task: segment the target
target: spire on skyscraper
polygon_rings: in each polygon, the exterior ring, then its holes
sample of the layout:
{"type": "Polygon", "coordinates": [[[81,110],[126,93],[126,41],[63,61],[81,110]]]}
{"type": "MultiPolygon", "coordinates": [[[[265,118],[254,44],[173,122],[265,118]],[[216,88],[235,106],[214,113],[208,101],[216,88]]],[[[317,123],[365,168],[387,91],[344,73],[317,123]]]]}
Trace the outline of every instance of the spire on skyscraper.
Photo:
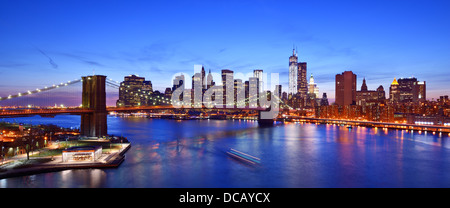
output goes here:
{"type": "Polygon", "coordinates": [[[368,91],[368,89],[366,83],[365,77],[364,76],[363,81],[361,88],[361,91],[368,91]]]}
{"type": "Polygon", "coordinates": [[[298,50],[297,45],[296,47],[294,43],[293,45],[293,54],[291,55],[296,56],[298,55],[298,50]]]}

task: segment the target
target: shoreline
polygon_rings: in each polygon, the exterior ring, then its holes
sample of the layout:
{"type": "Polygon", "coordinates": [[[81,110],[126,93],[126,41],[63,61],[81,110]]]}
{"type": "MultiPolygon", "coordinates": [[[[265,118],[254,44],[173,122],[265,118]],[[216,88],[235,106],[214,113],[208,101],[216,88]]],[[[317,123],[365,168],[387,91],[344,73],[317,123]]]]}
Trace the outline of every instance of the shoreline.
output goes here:
{"type": "Polygon", "coordinates": [[[125,160],[125,154],[131,147],[131,143],[127,143],[125,147],[118,152],[105,156],[107,160],[105,162],[101,162],[95,161],[97,162],[65,163],[53,163],[49,162],[40,164],[32,165],[28,167],[13,169],[9,169],[0,173],[0,179],[16,177],[43,173],[52,172],[75,169],[96,169],[111,168],[115,168],[119,167],[121,163],[125,160]]]}
{"type": "MultiPolygon", "coordinates": [[[[329,124],[333,124],[342,125],[340,124],[355,126],[361,126],[375,128],[383,128],[405,130],[419,131],[430,132],[445,133],[449,133],[450,137],[450,126],[426,125],[416,124],[394,123],[385,122],[367,121],[352,120],[338,119],[318,118],[308,117],[300,117],[296,118],[278,118],[274,119],[274,122],[305,122],[310,123],[329,124]]],[[[172,118],[150,117],[143,117],[145,118],[154,119],[177,120],[182,120],[180,121],[189,120],[234,120],[255,121],[258,119],[254,118],[172,118]]],[[[138,116],[116,116],[121,118],[132,117],[140,117],[138,116]]]]}
{"type": "MultiPolygon", "coordinates": [[[[361,121],[353,120],[333,119],[315,118],[305,117],[300,117],[293,119],[292,118],[286,119],[292,122],[303,122],[319,124],[342,125],[357,126],[361,126],[373,128],[379,128],[394,129],[410,131],[419,131],[439,133],[447,133],[450,137],[450,126],[422,125],[415,124],[395,123],[377,122],[371,121],[361,121]]],[[[278,121],[282,121],[281,119],[278,121]]]]}

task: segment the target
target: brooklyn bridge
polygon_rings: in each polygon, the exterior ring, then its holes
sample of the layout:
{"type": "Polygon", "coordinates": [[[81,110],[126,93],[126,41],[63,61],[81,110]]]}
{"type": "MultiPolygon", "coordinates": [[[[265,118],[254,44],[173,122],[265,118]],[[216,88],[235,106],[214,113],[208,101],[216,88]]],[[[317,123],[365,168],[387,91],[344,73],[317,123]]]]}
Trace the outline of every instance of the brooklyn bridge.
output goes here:
{"type": "MultiPolygon", "coordinates": [[[[90,137],[101,137],[107,135],[107,115],[111,112],[131,112],[157,110],[173,110],[180,109],[171,105],[170,99],[155,96],[152,99],[165,101],[166,105],[136,106],[138,107],[114,107],[106,105],[107,96],[106,93],[106,85],[116,88],[120,87],[118,82],[108,79],[103,75],[92,75],[90,76],[84,76],[79,79],[30,91],[4,97],[0,97],[0,101],[11,100],[31,95],[34,95],[72,85],[82,82],[82,89],[81,98],[82,102],[80,106],[76,107],[43,107],[15,108],[3,108],[0,112],[0,117],[18,117],[39,115],[42,116],[53,116],[61,114],[81,115],[80,128],[80,134],[90,137]]],[[[257,107],[253,108],[245,107],[239,108],[235,106],[234,108],[215,107],[214,110],[229,111],[240,111],[255,112],[258,117],[258,123],[263,126],[272,125],[275,119],[266,119],[261,117],[261,112],[270,110],[269,108],[257,107]]],[[[201,108],[192,106],[188,109],[197,110],[207,110],[203,105],[201,108]]],[[[19,106],[26,106],[25,102],[16,105],[19,106]]]]}

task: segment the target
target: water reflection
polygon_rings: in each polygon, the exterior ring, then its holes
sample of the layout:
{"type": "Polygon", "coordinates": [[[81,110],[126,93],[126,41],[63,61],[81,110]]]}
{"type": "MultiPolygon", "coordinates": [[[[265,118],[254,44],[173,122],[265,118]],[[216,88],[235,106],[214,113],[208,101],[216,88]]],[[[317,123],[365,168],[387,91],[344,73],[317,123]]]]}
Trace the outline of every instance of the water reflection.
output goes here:
{"type": "Polygon", "coordinates": [[[446,173],[450,170],[448,136],[430,133],[362,127],[347,128],[335,125],[297,123],[283,124],[270,128],[257,128],[257,122],[239,121],[205,120],[181,121],[139,118],[122,118],[108,117],[109,133],[128,137],[133,147],[127,152],[125,160],[118,169],[88,170],[72,170],[21,177],[0,180],[0,187],[450,187],[450,176],[446,173]],[[225,153],[230,147],[261,159],[261,164],[257,167],[251,167],[232,159],[225,153]]]}

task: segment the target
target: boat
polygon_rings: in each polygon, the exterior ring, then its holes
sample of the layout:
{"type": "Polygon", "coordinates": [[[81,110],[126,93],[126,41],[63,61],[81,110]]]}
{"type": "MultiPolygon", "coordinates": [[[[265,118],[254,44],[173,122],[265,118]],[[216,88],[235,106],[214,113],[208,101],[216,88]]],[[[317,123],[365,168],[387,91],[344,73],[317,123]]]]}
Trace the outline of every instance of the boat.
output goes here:
{"type": "Polygon", "coordinates": [[[346,128],[351,129],[352,129],[352,126],[351,125],[347,125],[346,128]]]}
{"type": "Polygon", "coordinates": [[[250,155],[239,151],[231,148],[225,153],[227,154],[231,157],[242,162],[246,162],[244,163],[255,165],[260,164],[260,159],[256,157],[250,155]]]}

